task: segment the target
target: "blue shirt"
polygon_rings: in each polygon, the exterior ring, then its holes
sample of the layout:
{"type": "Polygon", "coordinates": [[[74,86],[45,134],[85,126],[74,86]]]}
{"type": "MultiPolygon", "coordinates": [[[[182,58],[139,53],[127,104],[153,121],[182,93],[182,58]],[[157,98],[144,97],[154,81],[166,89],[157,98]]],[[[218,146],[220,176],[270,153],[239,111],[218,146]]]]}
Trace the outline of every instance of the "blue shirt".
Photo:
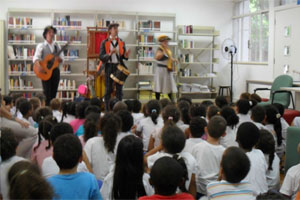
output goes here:
{"type": "Polygon", "coordinates": [[[55,195],[53,199],[102,199],[96,178],[93,174],[84,172],[78,172],[80,173],[61,175],[56,175],[49,178],[48,179],[49,182],[52,186],[54,190],[56,197],[55,195]]]}

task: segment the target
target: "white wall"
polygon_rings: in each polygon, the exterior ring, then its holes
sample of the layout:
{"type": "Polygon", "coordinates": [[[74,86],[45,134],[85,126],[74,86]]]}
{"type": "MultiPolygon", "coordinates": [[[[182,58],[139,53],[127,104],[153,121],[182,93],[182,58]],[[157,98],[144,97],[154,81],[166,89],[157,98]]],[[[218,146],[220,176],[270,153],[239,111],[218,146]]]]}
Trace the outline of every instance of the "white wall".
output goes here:
{"type": "MultiPolygon", "coordinates": [[[[100,10],[132,11],[135,12],[153,12],[176,13],[177,25],[182,24],[190,24],[204,26],[215,26],[217,30],[220,30],[220,36],[215,40],[221,44],[223,40],[232,36],[232,22],[233,4],[232,0],[163,0],[153,0],[149,1],[143,0],[97,0],[48,0],[49,1],[41,0],[0,0],[1,4],[0,11],[0,19],[6,19],[7,10],[8,8],[57,9],[100,10]]],[[[228,61],[223,59],[219,51],[215,51],[215,56],[220,58],[220,64],[215,66],[215,71],[221,71],[218,78],[215,81],[215,85],[224,84],[229,84],[230,80],[230,74],[228,61]]]]}

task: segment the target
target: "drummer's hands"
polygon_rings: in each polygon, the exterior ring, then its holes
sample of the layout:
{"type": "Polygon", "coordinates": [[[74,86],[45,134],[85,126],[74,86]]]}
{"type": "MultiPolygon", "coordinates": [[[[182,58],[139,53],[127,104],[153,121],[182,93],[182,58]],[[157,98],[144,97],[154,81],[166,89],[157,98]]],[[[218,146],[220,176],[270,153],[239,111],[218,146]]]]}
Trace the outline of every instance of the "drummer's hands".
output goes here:
{"type": "Polygon", "coordinates": [[[109,54],[110,56],[115,53],[117,53],[117,49],[115,48],[113,48],[109,54]]]}
{"type": "Polygon", "coordinates": [[[124,57],[125,55],[125,58],[129,58],[130,52],[131,52],[129,48],[127,52],[126,50],[124,57]]]}

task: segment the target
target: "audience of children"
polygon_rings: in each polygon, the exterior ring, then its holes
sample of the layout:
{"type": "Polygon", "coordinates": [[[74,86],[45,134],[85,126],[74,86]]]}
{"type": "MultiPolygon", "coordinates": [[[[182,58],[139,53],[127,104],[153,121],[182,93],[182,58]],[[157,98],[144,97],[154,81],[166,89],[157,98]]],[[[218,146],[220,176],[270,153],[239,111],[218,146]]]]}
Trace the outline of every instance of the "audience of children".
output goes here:
{"type": "MultiPolygon", "coordinates": [[[[193,104],[190,98],[179,98],[176,104],[169,101],[169,99],[151,100],[142,106],[139,100],[127,100],[123,102],[112,98],[109,105],[109,110],[114,112],[101,113],[102,103],[99,98],[85,99],[80,102],[62,102],[58,99],[53,99],[49,107],[45,107],[45,98],[41,93],[27,101],[21,94],[1,98],[0,114],[1,118],[1,184],[0,191],[3,198],[49,198],[53,199],[72,198],[86,198],[101,199],[99,188],[104,199],[188,199],[192,198],[225,199],[285,199],[278,190],[288,198],[294,199],[299,189],[299,164],[289,169],[280,188],[280,163],[284,154],[286,134],[289,126],[283,118],[284,107],[280,104],[264,106],[254,105],[261,100],[259,96],[243,93],[238,101],[229,105],[225,97],[217,97],[214,106],[212,100],[193,104]]],[[[293,125],[298,122],[296,117],[293,125]]]]}

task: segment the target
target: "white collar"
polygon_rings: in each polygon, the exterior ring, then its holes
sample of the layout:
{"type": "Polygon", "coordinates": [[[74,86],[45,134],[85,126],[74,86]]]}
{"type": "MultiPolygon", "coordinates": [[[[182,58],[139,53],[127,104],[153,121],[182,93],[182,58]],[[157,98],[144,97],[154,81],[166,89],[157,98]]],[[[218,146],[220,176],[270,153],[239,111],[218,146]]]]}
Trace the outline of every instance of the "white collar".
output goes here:
{"type": "Polygon", "coordinates": [[[47,45],[54,46],[55,41],[53,40],[52,39],[52,43],[50,43],[46,40],[44,40],[44,44],[47,45]]]}
{"type": "MultiPolygon", "coordinates": [[[[118,39],[118,37],[117,35],[113,41],[118,39]]],[[[112,36],[110,34],[109,38],[112,39],[112,36]]]]}

